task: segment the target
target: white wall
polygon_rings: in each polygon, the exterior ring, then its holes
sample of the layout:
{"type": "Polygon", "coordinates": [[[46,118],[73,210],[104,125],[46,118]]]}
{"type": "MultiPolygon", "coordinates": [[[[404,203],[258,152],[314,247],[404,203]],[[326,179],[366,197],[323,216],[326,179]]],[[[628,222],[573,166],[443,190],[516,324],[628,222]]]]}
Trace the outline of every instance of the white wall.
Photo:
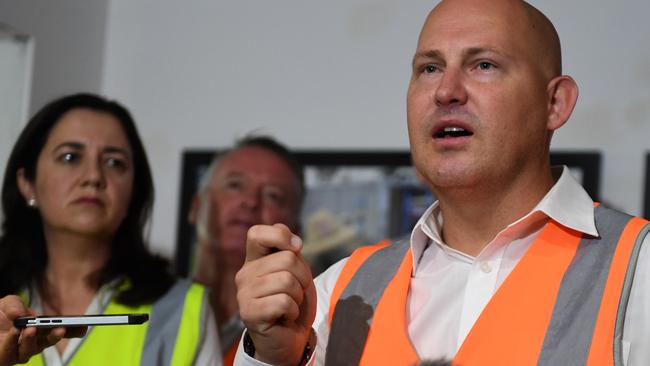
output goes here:
{"type": "MultiPolygon", "coordinates": [[[[29,88],[31,80],[31,72],[33,49],[33,42],[29,37],[4,24],[0,23],[0,124],[1,128],[0,139],[0,178],[4,173],[9,154],[27,116],[27,107],[29,99],[29,88]]],[[[0,221],[4,218],[0,209],[0,221]]]]}
{"type": "Polygon", "coordinates": [[[575,1],[547,0],[538,0],[533,2],[555,22],[563,44],[565,73],[573,76],[579,84],[581,94],[576,109],[570,122],[556,134],[553,147],[568,149],[587,149],[602,150],[604,158],[601,187],[603,201],[633,214],[642,214],[643,190],[645,175],[645,152],[650,150],[650,48],[646,46],[650,38],[650,23],[647,19],[650,3],[646,0],[633,0],[620,2],[579,0],[575,1]]]}
{"type": "Polygon", "coordinates": [[[42,0],[0,0],[0,21],[34,38],[34,63],[32,73],[30,115],[52,99],[68,93],[80,91],[100,92],[104,57],[107,0],[58,0],[54,1],[42,0]]]}
{"type": "MultiPolygon", "coordinates": [[[[40,105],[53,94],[80,87],[103,92],[124,102],[134,113],[147,146],[156,179],[157,197],[152,232],[155,249],[171,257],[174,247],[179,188],[180,154],[185,147],[212,147],[229,145],[235,137],[257,128],[277,136],[294,148],[408,148],[405,124],[405,94],[409,73],[409,64],[422,20],[435,1],[413,0],[335,0],[324,2],[297,0],[256,1],[248,0],[235,1],[109,0],[107,13],[103,1],[39,0],[0,1],[0,22],[8,11],[36,30],[51,29],[52,36],[42,35],[39,40],[68,45],[54,58],[40,60],[37,40],[35,79],[46,80],[38,70],[49,70],[41,64],[47,61],[50,73],[57,74],[63,63],[74,69],[34,87],[33,105],[40,105]],[[87,38],[100,39],[103,33],[102,15],[106,15],[105,50],[100,43],[93,48],[87,38]],[[76,31],[65,31],[72,23],[76,31]],[[83,47],[71,46],[80,41],[83,47]]],[[[634,214],[641,213],[644,155],[650,134],[650,48],[646,46],[650,32],[650,3],[646,0],[609,1],[603,0],[536,0],[532,2],[546,12],[556,25],[563,41],[565,71],[578,81],[582,92],[572,121],[555,135],[554,149],[590,149],[603,151],[603,199],[634,214]]]]}

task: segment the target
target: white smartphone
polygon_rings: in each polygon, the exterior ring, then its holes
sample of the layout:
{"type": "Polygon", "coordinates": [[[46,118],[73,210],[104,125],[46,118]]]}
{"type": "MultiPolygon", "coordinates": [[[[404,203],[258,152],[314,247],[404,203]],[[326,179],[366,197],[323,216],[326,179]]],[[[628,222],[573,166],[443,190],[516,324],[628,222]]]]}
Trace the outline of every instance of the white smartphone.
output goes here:
{"type": "Polygon", "coordinates": [[[120,325],[141,324],[147,321],[149,317],[148,314],[125,314],[107,315],[102,314],[98,315],[63,316],[47,316],[25,317],[19,317],[14,320],[14,327],[19,328],[31,327],[44,328],[67,327],[95,326],[100,325],[120,325]]]}

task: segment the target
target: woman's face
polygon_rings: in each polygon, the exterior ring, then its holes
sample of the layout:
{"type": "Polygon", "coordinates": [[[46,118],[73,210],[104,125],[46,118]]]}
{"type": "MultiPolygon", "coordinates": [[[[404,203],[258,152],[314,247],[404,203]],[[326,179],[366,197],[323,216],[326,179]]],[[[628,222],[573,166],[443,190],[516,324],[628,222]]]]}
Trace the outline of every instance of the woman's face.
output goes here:
{"type": "Polygon", "coordinates": [[[22,169],[18,172],[19,187],[25,199],[35,198],[43,221],[45,233],[52,232],[63,232],[109,238],[113,236],[126,215],[131,198],[134,177],[132,151],[120,122],[110,114],[87,109],[77,108],[65,113],[53,128],[38,158],[35,179],[32,183],[25,178],[22,169]]]}

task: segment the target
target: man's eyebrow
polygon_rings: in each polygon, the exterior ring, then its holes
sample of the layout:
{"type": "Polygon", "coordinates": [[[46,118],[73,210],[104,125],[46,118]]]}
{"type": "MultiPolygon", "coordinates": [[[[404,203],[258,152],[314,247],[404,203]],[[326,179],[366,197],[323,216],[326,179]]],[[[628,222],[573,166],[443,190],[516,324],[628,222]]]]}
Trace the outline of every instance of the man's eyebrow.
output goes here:
{"type": "MultiPolygon", "coordinates": [[[[490,47],[485,47],[481,46],[479,47],[471,47],[463,50],[463,57],[470,57],[482,54],[486,54],[488,53],[500,55],[505,55],[497,49],[490,47]]],[[[440,60],[444,59],[443,55],[439,50],[433,49],[434,50],[429,50],[417,52],[414,56],[413,60],[413,64],[422,59],[429,60],[440,60]]]]}
{"type": "Polygon", "coordinates": [[[419,59],[440,59],[442,58],[441,53],[437,50],[428,50],[426,51],[422,51],[416,52],[416,53],[413,58],[413,65],[419,59]]]}
{"type": "Polygon", "coordinates": [[[237,177],[244,176],[245,174],[245,173],[239,170],[228,170],[230,171],[226,171],[224,174],[225,177],[237,177]]]}
{"type": "Polygon", "coordinates": [[[470,48],[469,48],[464,51],[464,55],[469,57],[488,53],[500,55],[503,55],[503,53],[496,49],[489,47],[472,47],[470,48]]]}

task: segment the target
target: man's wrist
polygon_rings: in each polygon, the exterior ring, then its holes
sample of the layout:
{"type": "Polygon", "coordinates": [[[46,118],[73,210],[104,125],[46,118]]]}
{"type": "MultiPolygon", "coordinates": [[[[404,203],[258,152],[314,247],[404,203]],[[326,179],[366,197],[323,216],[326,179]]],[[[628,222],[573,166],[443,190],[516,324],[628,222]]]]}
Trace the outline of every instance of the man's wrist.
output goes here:
{"type": "Polygon", "coordinates": [[[255,347],[248,331],[246,330],[245,329],[243,340],[243,349],[245,353],[249,356],[253,358],[255,357],[255,347]]]}
{"type": "MultiPolygon", "coordinates": [[[[316,346],[316,337],[315,333],[313,329],[311,329],[308,341],[305,346],[302,353],[300,361],[296,366],[304,366],[308,364],[311,359],[314,350],[316,346]]],[[[255,358],[256,351],[255,346],[251,337],[247,329],[244,334],[243,341],[243,349],[246,354],[252,358],[255,358]]]]}

